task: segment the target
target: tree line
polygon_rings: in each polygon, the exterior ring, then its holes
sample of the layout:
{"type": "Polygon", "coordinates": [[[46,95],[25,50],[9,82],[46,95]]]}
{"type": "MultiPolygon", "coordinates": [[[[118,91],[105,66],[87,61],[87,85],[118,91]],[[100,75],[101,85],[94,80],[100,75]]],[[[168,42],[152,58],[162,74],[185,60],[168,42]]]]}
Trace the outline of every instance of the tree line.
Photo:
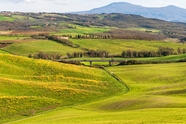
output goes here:
{"type": "Polygon", "coordinates": [[[28,56],[29,58],[40,59],[53,60],[61,59],[63,56],[61,54],[57,53],[49,53],[39,52],[35,54],[29,54],[28,56]]]}
{"type": "Polygon", "coordinates": [[[144,40],[163,40],[167,38],[166,36],[161,34],[157,34],[150,32],[146,31],[148,32],[137,31],[123,30],[111,30],[113,31],[109,31],[104,33],[95,34],[81,35],[79,34],[74,37],[73,37],[69,35],[68,36],[68,37],[76,39],[129,39],[144,40]]]}
{"type": "Polygon", "coordinates": [[[186,54],[186,48],[181,49],[180,47],[177,48],[177,52],[175,52],[173,48],[165,47],[160,47],[157,52],[151,51],[137,51],[131,50],[123,51],[121,55],[123,58],[133,58],[148,57],[156,57],[165,56],[177,54],[186,54]]]}
{"type": "Polygon", "coordinates": [[[89,51],[81,52],[67,53],[67,57],[70,58],[75,58],[90,57],[109,57],[109,52],[108,52],[104,50],[87,50],[89,51]]]}

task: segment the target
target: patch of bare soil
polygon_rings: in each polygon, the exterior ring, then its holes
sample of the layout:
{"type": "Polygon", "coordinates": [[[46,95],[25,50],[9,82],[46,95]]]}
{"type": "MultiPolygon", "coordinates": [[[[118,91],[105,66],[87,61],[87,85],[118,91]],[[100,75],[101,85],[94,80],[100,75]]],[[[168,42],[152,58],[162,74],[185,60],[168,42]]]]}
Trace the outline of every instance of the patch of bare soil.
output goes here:
{"type": "Polygon", "coordinates": [[[12,34],[11,33],[13,32],[11,31],[0,31],[0,35],[12,34]]]}

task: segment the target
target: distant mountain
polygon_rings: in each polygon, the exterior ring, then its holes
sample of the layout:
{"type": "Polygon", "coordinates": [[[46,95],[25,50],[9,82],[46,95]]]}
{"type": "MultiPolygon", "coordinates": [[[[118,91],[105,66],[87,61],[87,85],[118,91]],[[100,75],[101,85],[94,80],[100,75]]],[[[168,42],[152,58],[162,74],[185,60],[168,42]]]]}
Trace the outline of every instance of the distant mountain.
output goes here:
{"type": "Polygon", "coordinates": [[[144,7],[139,5],[134,5],[129,3],[123,2],[115,2],[106,6],[98,8],[93,9],[88,11],[76,12],[74,13],[77,14],[91,14],[112,13],[116,13],[131,14],[140,15],[149,18],[153,18],[160,19],[168,21],[179,22],[186,22],[186,9],[185,9],[170,5],[170,6],[163,7],[157,8],[144,7]]]}

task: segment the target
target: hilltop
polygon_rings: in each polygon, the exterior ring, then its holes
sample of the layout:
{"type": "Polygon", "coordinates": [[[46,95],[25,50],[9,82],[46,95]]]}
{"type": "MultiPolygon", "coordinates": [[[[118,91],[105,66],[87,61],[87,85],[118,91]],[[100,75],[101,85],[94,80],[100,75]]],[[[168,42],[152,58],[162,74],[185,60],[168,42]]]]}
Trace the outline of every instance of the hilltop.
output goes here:
{"type": "Polygon", "coordinates": [[[186,22],[186,9],[180,8],[176,6],[171,5],[169,6],[161,7],[157,8],[151,7],[145,7],[138,5],[136,5],[124,2],[115,2],[110,4],[99,8],[95,8],[91,10],[87,11],[79,12],[74,12],[77,14],[97,14],[108,13],[106,14],[113,13],[118,13],[129,14],[133,14],[143,16],[149,18],[153,18],[160,19],[168,21],[179,22],[186,22]]]}
{"type": "MultiPolygon", "coordinates": [[[[70,30],[71,32],[72,30],[73,34],[82,34],[82,28],[88,28],[84,30],[83,34],[87,35],[88,34],[99,33],[103,31],[110,30],[118,28],[122,29],[133,28],[142,28],[158,30],[160,31],[159,33],[167,35],[169,37],[174,38],[178,38],[182,40],[185,40],[186,28],[186,23],[170,22],[157,19],[147,18],[137,15],[131,14],[113,13],[105,14],[107,13],[97,14],[91,14],[81,15],[75,14],[53,13],[23,13],[19,12],[15,13],[9,12],[0,12],[0,30],[3,31],[13,31],[13,32],[9,34],[15,34],[17,35],[21,33],[15,33],[18,32],[22,32],[22,34],[26,33],[28,35],[33,35],[32,31],[33,32],[42,33],[54,33],[59,34],[65,31],[68,36],[70,30]],[[79,26],[84,26],[79,30],[75,31],[79,26]],[[106,27],[110,27],[105,30],[102,29],[106,27]],[[92,27],[96,30],[88,31],[93,28],[92,27]]],[[[119,4],[114,3],[114,7],[119,4]]],[[[179,16],[180,14],[183,18],[186,14],[182,16],[180,12],[179,16]]],[[[171,11],[170,14],[172,14],[171,11]]]]}

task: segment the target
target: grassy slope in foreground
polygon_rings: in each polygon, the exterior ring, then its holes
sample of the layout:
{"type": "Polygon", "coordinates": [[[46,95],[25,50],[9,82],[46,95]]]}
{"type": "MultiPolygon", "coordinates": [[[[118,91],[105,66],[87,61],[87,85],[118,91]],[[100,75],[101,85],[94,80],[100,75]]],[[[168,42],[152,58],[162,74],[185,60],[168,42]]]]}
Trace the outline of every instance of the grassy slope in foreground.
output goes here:
{"type": "Polygon", "coordinates": [[[174,63],[172,64],[139,65],[127,66],[109,67],[108,69],[112,72],[119,76],[122,80],[128,84],[131,89],[129,93],[122,95],[115,96],[108,99],[95,101],[91,103],[83,104],[85,105],[74,106],[73,108],[69,108],[61,110],[58,110],[44,114],[40,116],[33,117],[26,120],[22,120],[14,123],[20,124],[24,124],[29,123],[36,124],[40,122],[44,122],[45,124],[56,123],[66,124],[67,123],[74,124],[78,123],[83,124],[89,123],[90,124],[109,124],[107,123],[116,124],[126,123],[128,124],[133,123],[137,124],[142,123],[155,123],[153,124],[162,123],[186,123],[186,99],[185,101],[186,84],[185,80],[186,80],[185,74],[186,70],[186,63],[174,63]]]}
{"type": "Polygon", "coordinates": [[[125,93],[126,89],[121,83],[117,81],[106,72],[101,69],[91,68],[80,66],[70,65],[59,63],[41,60],[37,60],[21,57],[10,55],[0,55],[0,111],[0,123],[7,120],[17,117],[24,116],[29,116],[39,112],[52,109],[60,106],[64,106],[78,104],[83,102],[92,101],[92,100],[110,96],[121,92],[125,93]]]}

